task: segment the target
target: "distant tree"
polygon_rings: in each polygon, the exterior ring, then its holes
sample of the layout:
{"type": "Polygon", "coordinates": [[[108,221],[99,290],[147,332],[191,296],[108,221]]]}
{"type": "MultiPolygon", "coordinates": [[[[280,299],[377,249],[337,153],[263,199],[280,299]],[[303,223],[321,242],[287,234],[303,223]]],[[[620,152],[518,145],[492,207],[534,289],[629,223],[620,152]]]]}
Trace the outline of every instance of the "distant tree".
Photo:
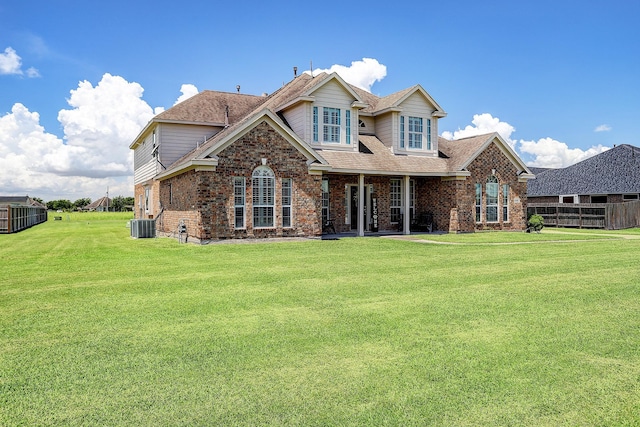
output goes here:
{"type": "Polygon", "coordinates": [[[55,200],[47,202],[47,208],[51,210],[69,210],[73,208],[73,205],[70,200],[62,199],[58,200],[55,200]]]}
{"type": "Polygon", "coordinates": [[[30,198],[35,201],[44,205],[46,203],[43,200],[43,199],[35,197],[30,198]]]}
{"type": "Polygon", "coordinates": [[[121,196],[117,196],[112,199],[111,203],[111,207],[110,207],[113,211],[118,212],[122,211],[124,204],[123,197],[121,196]]]}
{"type": "Polygon", "coordinates": [[[112,199],[111,208],[115,211],[120,212],[125,211],[127,206],[133,206],[134,202],[134,198],[132,197],[124,197],[120,195],[118,196],[117,196],[112,199]]]}
{"type": "Polygon", "coordinates": [[[73,205],[74,209],[81,209],[83,208],[91,203],[91,199],[89,198],[81,198],[73,202],[73,205]]]}

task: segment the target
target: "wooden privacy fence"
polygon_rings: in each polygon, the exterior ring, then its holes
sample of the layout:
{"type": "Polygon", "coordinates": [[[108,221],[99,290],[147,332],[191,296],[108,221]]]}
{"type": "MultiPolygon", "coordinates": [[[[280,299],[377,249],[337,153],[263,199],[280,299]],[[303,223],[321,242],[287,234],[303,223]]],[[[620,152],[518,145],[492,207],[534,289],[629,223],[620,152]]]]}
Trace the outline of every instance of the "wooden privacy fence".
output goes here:
{"type": "Polygon", "coordinates": [[[633,201],[621,203],[605,203],[601,204],[595,203],[574,204],[552,203],[529,203],[527,209],[528,216],[533,214],[537,214],[543,217],[545,226],[558,227],[598,228],[611,230],[640,227],[640,201],[633,201]]]}
{"type": "Polygon", "coordinates": [[[43,207],[12,205],[6,205],[4,206],[0,206],[0,234],[14,233],[19,231],[41,223],[47,221],[47,210],[43,207]]]}

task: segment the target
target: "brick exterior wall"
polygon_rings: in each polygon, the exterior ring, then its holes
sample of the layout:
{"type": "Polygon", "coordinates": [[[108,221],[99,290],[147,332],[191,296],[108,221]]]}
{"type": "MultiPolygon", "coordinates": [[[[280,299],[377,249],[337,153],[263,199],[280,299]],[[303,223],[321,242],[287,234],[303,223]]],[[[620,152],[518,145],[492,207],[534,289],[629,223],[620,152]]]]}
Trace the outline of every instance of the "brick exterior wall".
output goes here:
{"type": "MultiPolygon", "coordinates": [[[[415,214],[432,213],[435,224],[434,231],[473,232],[477,230],[523,230],[526,226],[526,182],[518,182],[517,169],[496,144],[492,143],[467,167],[472,176],[456,179],[450,179],[438,177],[415,177],[411,178],[415,183],[415,214]],[[499,187],[498,209],[500,222],[487,224],[484,214],[485,204],[485,184],[492,173],[492,169],[496,169],[499,187]],[[482,222],[475,223],[475,182],[483,184],[483,207],[482,222]],[[502,220],[502,200],[504,183],[509,185],[509,220],[505,224],[502,220]],[[455,223],[450,222],[453,215],[455,223]]],[[[330,202],[330,216],[337,232],[346,232],[357,228],[345,221],[348,212],[346,204],[346,185],[358,185],[358,175],[339,175],[329,174],[324,177],[329,180],[330,202]]],[[[402,179],[402,176],[364,176],[365,186],[373,185],[373,196],[377,198],[378,216],[378,227],[380,231],[398,231],[398,224],[391,223],[390,208],[390,190],[391,179],[402,179]]]]}
{"type": "Polygon", "coordinates": [[[470,219],[474,224],[476,230],[524,230],[526,226],[527,189],[526,182],[520,182],[517,175],[518,170],[495,143],[491,143],[467,168],[471,174],[467,182],[466,189],[467,193],[464,197],[464,204],[472,206],[470,219]],[[500,223],[487,223],[485,216],[485,185],[493,169],[497,170],[495,174],[498,180],[499,188],[498,206],[500,223]],[[475,223],[475,183],[483,183],[482,223],[475,223]],[[510,186],[509,205],[509,222],[502,223],[502,200],[504,183],[510,186]]]}
{"type": "Polygon", "coordinates": [[[159,200],[164,208],[160,231],[174,234],[181,219],[185,221],[189,238],[204,241],[212,239],[312,236],[321,235],[321,175],[313,175],[308,172],[307,158],[302,154],[266,122],[262,122],[227,147],[218,154],[218,165],[215,171],[192,171],[161,181],[159,200]],[[252,214],[252,172],[262,164],[262,159],[266,159],[266,165],[275,173],[275,226],[270,228],[254,228],[252,214]],[[246,189],[245,198],[245,229],[234,228],[234,177],[244,177],[246,189]],[[292,227],[282,228],[282,182],[284,178],[292,178],[292,227]]]}
{"type": "MultiPolygon", "coordinates": [[[[192,171],[152,184],[154,215],[158,216],[157,229],[160,234],[177,236],[178,224],[185,223],[190,241],[205,241],[213,239],[312,236],[321,235],[321,182],[323,176],[309,173],[306,158],[266,122],[262,122],[219,153],[216,171],[192,171]],[[252,214],[252,172],[264,163],[275,173],[275,226],[270,228],[254,228],[252,214]],[[234,228],[234,196],[233,177],[245,177],[245,229],[234,228]],[[284,178],[292,178],[292,228],[282,228],[282,182],[284,178]]],[[[494,142],[467,167],[472,176],[460,178],[412,177],[415,184],[415,214],[431,213],[435,222],[434,230],[456,232],[472,232],[476,230],[524,230],[526,222],[526,182],[519,182],[516,168],[494,142]],[[499,186],[498,208],[500,222],[487,223],[485,217],[485,185],[494,168],[499,186]],[[482,223],[475,223],[475,182],[483,185],[482,223]],[[502,184],[509,184],[509,222],[502,222],[502,184]]],[[[346,232],[358,228],[347,220],[348,211],[346,190],[348,185],[358,185],[358,175],[325,174],[329,184],[330,217],[337,232],[346,232]]],[[[399,225],[391,222],[390,207],[391,178],[403,180],[401,176],[365,176],[364,181],[367,188],[373,187],[372,196],[377,199],[378,231],[398,231],[399,225]]],[[[135,189],[136,207],[136,218],[140,218],[139,195],[144,200],[144,185],[137,185],[135,189]]],[[[366,217],[369,223],[365,229],[369,229],[372,218],[366,217]]]]}

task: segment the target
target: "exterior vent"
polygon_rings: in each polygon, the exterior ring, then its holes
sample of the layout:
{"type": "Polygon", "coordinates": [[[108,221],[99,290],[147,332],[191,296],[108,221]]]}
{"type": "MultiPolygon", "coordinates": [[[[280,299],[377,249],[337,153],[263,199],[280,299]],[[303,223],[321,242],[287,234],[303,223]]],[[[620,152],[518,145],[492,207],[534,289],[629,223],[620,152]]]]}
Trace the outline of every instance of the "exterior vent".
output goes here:
{"type": "Polygon", "coordinates": [[[130,221],[131,229],[131,237],[136,238],[156,238],[156,227],[155,220],[151,219],[139,219],[130,221]]]}

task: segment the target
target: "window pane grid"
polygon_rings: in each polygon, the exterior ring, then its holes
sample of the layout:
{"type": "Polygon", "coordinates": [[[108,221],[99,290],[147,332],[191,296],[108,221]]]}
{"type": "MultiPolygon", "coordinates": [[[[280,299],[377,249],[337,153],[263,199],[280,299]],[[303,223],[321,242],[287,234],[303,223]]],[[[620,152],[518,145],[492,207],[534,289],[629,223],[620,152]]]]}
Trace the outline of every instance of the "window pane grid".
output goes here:
{"type": "Polygon", "coordinates": [[[259,166],[253,173],[252,185],[253,187],[253,219],[254,227],[258,228],[265,227],[274,227],[274,208],[275,178],[272,170],[265,166],[259,166]]]}
{"type": "Polygon", "coordinates": [[[323,107],[323,142],[340,143],[340,109],[335,108],[323,107]]]}
{"type": "Polygon", "coordinates": [[[245,177],[234,177],[234,228],[245,228],[245,177]]]}
{"type": "Polygon", "coordinates": [[[282,180],[282,227],[291,227],[291,215],[292,193],[292,180],[289,178],[282,180]]]}
{"type": "Polygon", "coordinates": [[[401,180],[397,179],[392,179],[390,182],[390,217],[391,223],[398,223],[400,219],[402,204],[402,184],[401,180]]]}

